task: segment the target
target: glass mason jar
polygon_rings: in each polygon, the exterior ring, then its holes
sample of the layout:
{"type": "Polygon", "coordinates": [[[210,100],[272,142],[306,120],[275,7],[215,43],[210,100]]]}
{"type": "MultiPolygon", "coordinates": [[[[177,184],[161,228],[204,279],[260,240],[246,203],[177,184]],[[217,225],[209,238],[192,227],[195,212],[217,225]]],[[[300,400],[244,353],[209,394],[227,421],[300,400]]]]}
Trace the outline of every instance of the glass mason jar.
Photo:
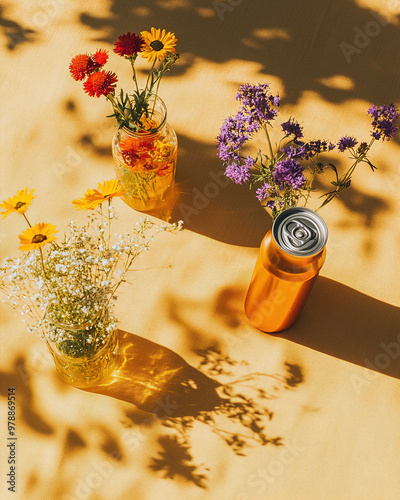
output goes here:
{"type": "Polygon", "coordinates": [[[118,330],[107,331],[105,327],[109,324],[107,311],[96,315],[87,323],[69,325],[61,323],[50,323],[45,334],[46,342],[54,360],[58,374],[62,380],[76,387],[83,388],[98,385],[106,380],[112,373],[117,363],[119,347],[118,330]]]}
{"type": "Polygon", "coordinates": [[[151,130],[133,131],[125,127],[118,129],[113,138],[112,149],[117,177],[121,183],[126,193],[121,197],[128,205],[139,211],[147,211],[156,210],[163,204],[168,202],[173,193],[175,178],[177,155],[177,137],[174,130],[167,122],[167,111],[164,102],[157,96],[151,95],[148,101],[150,113],[149,119],[153,122],[151,130]]]}

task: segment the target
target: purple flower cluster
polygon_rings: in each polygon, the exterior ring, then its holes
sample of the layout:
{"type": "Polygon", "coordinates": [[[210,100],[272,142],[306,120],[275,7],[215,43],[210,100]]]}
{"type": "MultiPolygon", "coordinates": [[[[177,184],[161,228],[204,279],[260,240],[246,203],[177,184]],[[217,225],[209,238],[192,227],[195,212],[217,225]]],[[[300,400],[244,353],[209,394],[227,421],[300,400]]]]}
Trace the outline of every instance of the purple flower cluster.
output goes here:
{"type": "Polygon", "coordinates": [[[254,164],[254,160],[249,155],[243,164],[240,159],[240,150],[242,147],[260,127],[260,123],[242,106],[241,110],[234,116],[228,117],[224,122],[221,128],[220,133],[217,138],[218,148],[218,155],[223,162],[227,164],[226,167],[225,175],[238,184],[242,184],[246,182],[250,179],[250,174],[249,170],[254,164]]]}
{"type": "Polygon", "coordinates": [[[279,188],[279,189],[283,189],[284,185],[290,184],[294,189],[299,189],[302,187],[306,180],[302,172],[303,168],[297,160],[291,159],[286,159],[276,163],[275,168],[273,174],[274,179],[279,188]]]}
{"type": "Polygon", "coordinates": [[[218,156],[225,162],[233,161],[238,161],[239,157],[239,150],[255,131],[256,132],[260,126],[250,118],[241,112],[239,112],[234,117],[230,116],[224,121],[217,139],[218,145],[218,156]]]}
{"type": "Polygon", "coordinates": [[[225,171],[225,175],[237,184],[242,184],[247,182],[250,178],[250,173],[249,168],[247,164],[233,163],[227,166],[225,171]]]}
{"type": "Polygon", "coordinates": [[[371,135],[378,140],[382,138],[383,142],[385,139],[389,140],[393,138],[396,133],[398,129],[395,123],[398,117],[398,112],[396,107],[393,104],[389,106],[383,106],[377,107],[374,105],[372,105],[368,112],[374,119],[372,122],[373,131],[372,129],[371,135]]]}
{"type": "Polygon", "coordinates": [[[314,140],[304,144],[297,148],[290,146],[282,148],[282,150],[286,155],[288,159],[304,159],[308,160],[319,153],[333,150],[336,146],[330,142],[323,140],[314,140]]]}
{"type": "Polygon", "coordinates": [[[303,137],[303,130],[299,123],[291,117],[288,121],[281,124],[283,130],[286,136],[294,135],[295,136],[294,141],[295,143],[301,145],[302,143],[297,140],[303,137]]]}
{"type": "Polygon", "coordinates": [[[347,136],[343,136],[338,142],[337,144],[339,151],[343,152],[347,149],[355,146],[358,142],[354,137],[347,136]]]}
{"type": "Polygon", "coordinates": [[[256,198],[260,201],[261,201],[269,196],[268,190],[270,187],[271,186],[267,183],[265,183],[265,184],[256,190],[256,198]]]}
{"type": "MultiPolygon", "coordinates": [[[[295,206],[302,195],[309,189],[301,163],[311,160],[312,166],[310,175],[321,174],[324,169],[324,164],[318,161],[318,154],[331,151],[337,147],[339,151],[343,152],[358,145],[358,149],[351,151],[354,163],[343,177],[339,177],[335,166],[330,164],[336,175],[337,182],[331,182],[336,188],[323,196],[328,196],[321,207],[332,200],[341,190],[350,186],[352,173],[358,162],[364,161],[374,168],[366,156],[373,141],[369,145],[364,142],[359,145],[356,138],[348,135],[341,137],[336,144],[326,140],[303,141],[303,127],[292,117],[281,125],[283,135],[277,151],[273,151],[267,125],[271,125],[277,116],[280,103],[279,95],[273,95],[268,83],[256,85],[241,85],[236,97],[240,104],[239,112],[225,120],[218,136],[218,155],[225,165],[225,175],[237,184],[243,184],[250,181],[250,188],[255,182],[260,186],[256,191],[256,198],[265,205],[273,210],[273,217],[290,206],[295,206]],[[268,155],[259,150],[256,161],[250,156],[244,157],[241,153],[243,146],[262,128],[267,137],[268,155]],[[281,147],[282,141],[288,145],[281,147]]],[[[393,138],[398,129],[395,123],[398,117],[398,110],[394,105],[377,107],[373,105],[367,112],[372,116],[372,136],[376,139],[389,140],[393,138]]]]}
{"type": "Polygon", "coordinates": [[[278,109],[280,101],[279,95],[274,96],[270,93],[269,84],[252,85],[247,84],[240,86],[236,99],[240,101],[242,105],[241,110],[249,115],[254,119],[260,121],[271,121],[276,117],[278,110],[273,108],[273,106],[278,109]]]}

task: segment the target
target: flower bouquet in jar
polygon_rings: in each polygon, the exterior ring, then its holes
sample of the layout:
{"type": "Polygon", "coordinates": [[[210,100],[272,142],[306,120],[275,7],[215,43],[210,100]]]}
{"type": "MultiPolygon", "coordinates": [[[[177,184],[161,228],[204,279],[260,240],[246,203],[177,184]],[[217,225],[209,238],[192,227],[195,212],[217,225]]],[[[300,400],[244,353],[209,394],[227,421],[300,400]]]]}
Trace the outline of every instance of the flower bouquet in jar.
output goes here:
{"type": "Polygon", "coordinates": [[[13,213],[20,213],[29,227],[19,235],[21,258],[5,258],[0,265],[0,290],[6,295],[6,302],[23,314],[28,332],[38,333],[45,339],[56,365],[57,370],[62,379],[78,388],[100,384],[114,369],[118,356],[117,322],[113,309],[116,293],[138,256],[149,247],[150,241],[159,231],[171,231],[181,228],[181,224],[157,226],[147,218],[136,225],[129,233],[113,236],[111,232],[111,221],[116,217],[111,200],[122,195],[124,190],[116,179],[98,185],[98,189],[88,189],[83,197],[73,201],[75,208],[92,211],[86,224],[80,227],[71,221],[68,230],[59,241],[56,237],[57,229],[55,225],[41,222],[33,225],[25,213],[35,197],[34,190],[25,189],[0,204],[3,218],[13,213]]]}
{"type": "Polygon", "coordinates": [[[83,89],[89,96],[96,97],[105,96],[113,108],[113,114],[109,116],[115,118],[118,129],[113,138],[112,150],[117,177],[124,188],[123,200],[133,208],[142,211],[149,211],[157,209],[169,199],[173,192],[175,178],[177,154],[177,137],[172,127],[167,121],[167,110],[165,104],[158,94],[162,77],[175,64],[179,57],[175,48],[177,40],[172,32],[153,28],[137,35],[130,32],[119,36],[112,51],[130,62],[134,86],[132,94],[125,93],[123,89],[116,93],[117,76],[114,72],[103,69],[109,58],[107,50],[99,49],[93,54],[79,54],[72,59],[69,69],[72,77],[78,81],[83,81],[83,89]],[[136,64],[139,54],[152,64],[143,87],[139,86],[136,64]]]}

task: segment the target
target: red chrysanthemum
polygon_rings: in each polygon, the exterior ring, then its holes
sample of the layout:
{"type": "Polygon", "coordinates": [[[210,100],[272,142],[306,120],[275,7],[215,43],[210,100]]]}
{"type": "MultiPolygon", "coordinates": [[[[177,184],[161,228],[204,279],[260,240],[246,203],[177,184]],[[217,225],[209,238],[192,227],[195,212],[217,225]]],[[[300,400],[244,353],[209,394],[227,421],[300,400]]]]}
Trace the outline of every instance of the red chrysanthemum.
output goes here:
{"type": "Polygon", "coordinates": [[[119,36],[115,44],[113,51],[119,55],[124,57],[125,56],[131,56],[141,51],[144,41],[141,35],[135,35],[135,33],[130,33],[119,36]]]}
{"type": "Polygon", "coordinates": [[[109,58],[108,53],[109,52],[104,49],[99,49],[93,54],[92,58],[98,68],[100,68],[106,64],[109,58]]]}
{"type": "Polygon", "coordinates": [[[90,56],[83,54],[79,54],[72,59],[69,67],[72,77],[77,81],[83,80],[86,76],[93,68],[93,61],[90,56]]]}
{"type": "Polygon", "coordinates": [[[84,90],[89,96],[94,97],[99,97],[102,95],[106,96],[115,90],[116,85],[115,85],[118,80],[116,74],[110,71],[98,71],[91,74],[83,85],[84,90]]]}

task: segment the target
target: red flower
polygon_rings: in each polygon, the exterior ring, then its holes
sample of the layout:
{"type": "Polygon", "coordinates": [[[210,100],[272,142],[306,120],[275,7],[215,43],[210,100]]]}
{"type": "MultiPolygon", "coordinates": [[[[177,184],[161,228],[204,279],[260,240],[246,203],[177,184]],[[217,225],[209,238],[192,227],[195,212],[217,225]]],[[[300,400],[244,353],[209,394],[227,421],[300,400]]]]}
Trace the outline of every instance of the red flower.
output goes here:
{"type": "Polygon", "coordinates": [[[102,95],[106,96],[112,92],[113,92],[116,86],[117,78],[116,74],[110,71],[107,72],[103,71],[98,71],[91,74],[83,85],[84,90],[89,96],[94,97],[99,97],[102,95]]]}
{"type": "Polygon", "coordinates": [[[128,32],[129,33],[119,36],[115,43],[114,52],[121,56],[131,56],[140,52],[144,41],[141,35],[132,34],[128,32]]]}
{"type": "Polygon", "coordinates": [[[93,60],[96,65],[97,68],[100,68],[106,64],[109,58],[108,53],[105,49],[98,49],[94,54],[92,57],[93,60]]]}
{"type": "Polygon", "coordinates": [[[93,69],[93,61],[89,55],[81,54],[74,57],[71,61],[69,68],[72,76],[76,81],[83,80],[88,73],[93,69]]]}

